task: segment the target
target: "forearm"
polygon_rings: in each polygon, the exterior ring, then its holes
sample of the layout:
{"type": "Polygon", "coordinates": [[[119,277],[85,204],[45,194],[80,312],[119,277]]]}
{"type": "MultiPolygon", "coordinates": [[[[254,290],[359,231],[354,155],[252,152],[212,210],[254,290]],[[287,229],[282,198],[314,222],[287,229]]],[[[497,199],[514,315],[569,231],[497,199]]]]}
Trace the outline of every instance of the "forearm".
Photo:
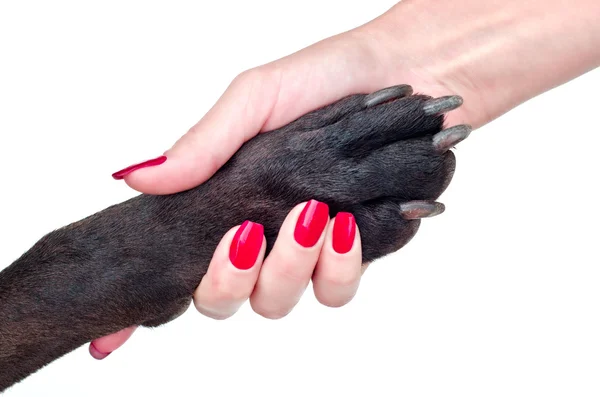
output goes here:
{"type": "Polygon", "coordinates": [[[376,42],[397,47],[392,51],[378,48],[387,64],[394,66],[390,79],[406,79],[406,73],[417,75],[428,89],[433,85],[441,85],[440,89],[458,93],[465,98],[465,106],[460,121],[470,123],[477,127],[490,121],[523,102],[556,86],[564,83],[600,65],[600,3],[596,0],[563,1],[559,0],[500,1],[462,0],[457,1],[405,0],[377,19],[361,28],[369,32],[376,42]]]}

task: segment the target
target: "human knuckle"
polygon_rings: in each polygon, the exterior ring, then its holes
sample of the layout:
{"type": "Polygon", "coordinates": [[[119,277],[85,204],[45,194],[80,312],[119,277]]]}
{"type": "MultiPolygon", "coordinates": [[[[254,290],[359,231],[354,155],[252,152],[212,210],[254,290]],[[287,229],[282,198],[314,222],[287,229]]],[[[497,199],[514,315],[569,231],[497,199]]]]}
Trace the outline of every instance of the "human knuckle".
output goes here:
{"type": "Polygon", "coordinates": [[[230,279],[221,275],[222,276],[216,276],[212,278],[210,284],[211,296],[211,300],[218,302],[235,302],[242,301],[248,298],[248,294],[246,290],[242,288],[234,288],[233,284],[230,279]]]}
{"type": "Polygon", "coordinates": [[[346,289],[352,287],[356,285],[360,278],[360,271],[341,271],[339,272],[335,272],[322,274],[319,281],[323,284],[329,287],[346,289]]]}
{"type": "Polygon", "coordinates": [[[244,71],[240,73],[236,76],[232,82],[232,85],[237,85],[239,84],[244,85],[252,82],[263,80],[265,73],[262,67],[256,67],[244,71]]]}
{"type": "Polygon", "coordinates": [[[279,280],[285,280],[295,284],[303,284],[310,279],[310,271],[307,269],[315,267],[309,265],[310,261],[298,259],[296,260],[283,260],[276,263],[274,267],[274,277],[279,280]]]}

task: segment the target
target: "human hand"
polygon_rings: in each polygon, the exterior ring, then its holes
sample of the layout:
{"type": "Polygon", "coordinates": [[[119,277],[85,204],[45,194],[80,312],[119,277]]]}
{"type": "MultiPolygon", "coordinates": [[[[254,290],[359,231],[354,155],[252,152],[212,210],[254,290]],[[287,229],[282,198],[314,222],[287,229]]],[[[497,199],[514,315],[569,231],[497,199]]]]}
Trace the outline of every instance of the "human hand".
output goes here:
{"type": "MultiPolygon", "coordinates": [[[[422,1],[402,2],[380,17],[354,30],[329,38],[284,58],[247,71],[237,76],[212,109],[162,157],[117,174],[132,188],[149,194],[169,194],[195,187],[210,178],[245,142],[259,133],[277,128],[312,110],[354,93],[366,93],[400,83],[410,83],[416,91],[435,96],[458,94],[466,101],[462,107],[448,115],[447,125],[466,123],[478,128],[532,97],[598,66],[600,61],[598,42],[600,34],[594,15],[599,3],[586,0],[586,7],[566,9],[559,3],[513,1],[500,4],[472,0],[461,0],[458,4],[422,1]],[[566,11],[574,15],[565,18],[566,11]]],[[[224,297],[240,287],[231,267],[213,264],[196,292],[195,303],[201,312],[223,319],[235,311],[241,299],[252,295],[247,286],[245,296],[227,300],[210,289],[209,285],[219,285],[224,297]]],[[[133,333],[134,327],[95,341],[90,348],[94,356],[101,358],[121,345],[133,333]]],[[[297,300],[296,290],[283,300],[276,313],[287,313],[297,300]]],[[[314,260],[300,265],[305,273],[299,285],[307,285],[311,268],[315,268],[314,260]]],[[[348,301],[355,290],[351,288],[336,298],[338,304],[348,301]]],[[[255,311],[268,316],[266,308],[251,298],[255,311]]],[[[320,272],[314,272],[313,283],[318,291],[320,272]]]]}
{"type": "MultiPolygon", "coordinates": [[[[378,49],[381,43],[373,41],[374,31],[367,26],[326,40],[280,60],[245,72],[238,76],[211,110],[162,157],[131,167],[114,175],[138,191],[153,194],[169,194],[195,187],[210,178],[245,142],[259,133],[277,128],[312,110],[354,93],[372,92],[389,84],[409,80],[417,90],[441,96],[452,93],[444,85],[418,76],[407,66],[405,74],[395,75],[382,65],[378,49]]],[[[355,294],[366,265],[361,264],[360,232],[356,226],[352,214],[340,214],[330,221],[320,205],[312,203],[316,214],[322,213],[314,244],[305,248],[295,240],[293,231],[304,206],[300,205],[292,210],[282,227],[279,238],[268,258],[262,263],[263,250],[247,270],[236,268],[228,254],[228,248],[235,237],[235,230],[230,231],[221,241],[208,271],[194,295],[195,306],[201,313],[216,319],[229,318],[248,298],[254,311],[267,318],[281,318],[292,310],[311,280],[316,297],[323,304],[337,307],[348,303],[355,294]],[[345,240],[346,249],[336,249],[335,236],[345,240]]],[[[94,341],[90,346],[90,353],[97,358],[104,358],[127,340],[136,328],[132,327],[94,341]]],[[[466,116],[461,111],[452,113],[449,123],[455,123],[466,116]]],[[[245,231],[251,235],[255,230],[246,226],[245,231]]]]}

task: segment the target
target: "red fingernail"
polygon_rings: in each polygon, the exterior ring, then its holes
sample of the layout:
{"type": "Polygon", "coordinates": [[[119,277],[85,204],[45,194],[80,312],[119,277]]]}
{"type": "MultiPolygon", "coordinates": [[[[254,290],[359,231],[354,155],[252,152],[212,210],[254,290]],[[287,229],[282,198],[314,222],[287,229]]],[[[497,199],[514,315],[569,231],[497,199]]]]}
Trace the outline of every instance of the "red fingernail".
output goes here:
{"type": "Polygon", "coordinates": [[[112,353],[109,352],[109,353],[100,352],[96,347],[92,341],[90,344],[89,351],[93,358],[98,359],[96,360],[101,360],[105,358],[112,353]]]}
{"type": "Polygon", "coordinates": [[[245,221],[236,232],[230,247],[229,257],[232,264],[237,268],[243,270],[250,269],[255,263],[262,247],[264,232],[263,225],[249,221],[245,221]]]}
{"type": "Polygon", "coordinates": [[[338,253],[344,254],[350,251],[353,245],[355,239],[356,227],[355,219],[351,213],[341,212],[336,215],[333,227],[332,240],[333,249],[338,253]]]}
{"type": "Polygon", "coordinates": [[[314,200],[310,200],[305,206],[297,222],[294,233],[294,237],[297,242],[304,247],[312,247],[317,243],[328,221],[329,210],[327,204],[314,200]]]}
{"type": "Polygon", "coordinates": [[[163,155],[154,159],[149,160],[130,166],[115,173],[111,175],[114,179],[119,180],[123,179],[127,175],[139,169],[149,167],[160,165],[164,163],[167,159],[167,157],[163,155]]]}

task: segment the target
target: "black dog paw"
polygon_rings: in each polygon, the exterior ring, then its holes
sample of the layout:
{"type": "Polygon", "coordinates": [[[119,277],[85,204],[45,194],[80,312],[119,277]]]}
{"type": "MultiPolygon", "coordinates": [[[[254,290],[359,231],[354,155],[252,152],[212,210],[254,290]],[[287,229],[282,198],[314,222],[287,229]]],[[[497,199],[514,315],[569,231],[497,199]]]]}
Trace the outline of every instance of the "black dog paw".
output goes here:
{"type": "MultiPolygon", "coordinates": [[[[353,213],[361,231],[364,261],[369,262],[397,250],[409,241],[416,232],[421,218],[434,215],[443,211],[443,205],[434,202],[451,182],[455,167],[455,156],[448,150],[470,135],[470,126],[462,125],[443,130],[444,113],[461,106],[462,100],[457,96],[434,98],[422,95],[412,95],[411,86],[402,85],[384,89],[368,95],[353,95],[310,113],[277,130],[262,134],[248,142],[231,160],[228,164],[207,183],[206,189],[234,195],[239,202],[237,210],[232,212],[219,209],[227,226],[238,224],[247,218],[263,224],[270,250],[282,221],[291,207],[301,202],[313,199],[328,203],[331,217],[344,210],[353,213]]],[[[220,208],[218,203],[211,201],[209,208],[220,208]]],[[[229,205],[229,201],[214,196],[229,205]]]]}
{"type": "Polygon", "coordinates": [[[368,95],[353,95],[307,114],[277,130],[261,134],[248,142],[207,182],[191,190],[167,196],[141,195],[48,234],[0,274],[0,366],[7,371],[0,371],[0,391],[61,356],[90,341],[133,325],[157,326],[172,320],[186,310],[221,238],[230,229],[248,219],[263,224],[269,252],[288,212],[299,203],[315,199],[328,204],[331,218],[341,211],[354,213],[361,235],[364,262],[369,262],[400,249],[416,234],[421,219],[441,213],[445,207],[435,201],[450,183],[455,169],[455,158],[450,149],[469,135],[470,127],[463,125],[443,130],[444,113],[461,105],[462,101],[457,95],[435,99],[424,95],[413,95],[410,86],[402,85],[384,89],[368,95]]]}
{"type": "MultiPolygon", "coordinates": [[[[75,280],[93,279],[94,283],[78,285],[83,309],[92,306],[104,311],[112,307],[120,308],[102,317],[115,319],[114,327],[124,328],[134,324],[158,325],[178,315],[189,302],[207,268],[217,244],[227,231],[248,219],[264,225],[268,253],[288,212],[299,203],[314,199],[328,204],[331,218],[341,211],[354,213],[361,235],[364,262],[369,262],[400,249],[416,234],[421,218],[435,215],[443,211],[443,206],[435,202],[451,181],[455,167],[455,157],[449,149],[468,136],[470,127],[462,125],[443,130],[444,113],[461,106],[461,97],[453,96],[434,99],[424,95],[412,95],[411,87],[403,85],[384,89],[368,95],[353,95],[307,114],[279,129],[261,134],[247,142],[211,179],[194,189],[168,196],[141,195],[48,235],[28,253],[35,262],[43,258],[51,273],[66,284],[75,280]],[[62,263],[62,269],[54,268],[56,263],[62,263]]],[[[58,301],[65,295],[58,289],[46,289],[58,301]]]]}
{"type": "MultiPolygon", "coordinates": [[[[211,179],[194,189],[167,196],[141,195],[46,235],[18,260],[0,274],[0,293],[4,300],[2,317],[16,319],[10,329],[0,330],[16,340],[27,329],[48,340],[43,350],[32,350],[32,367],[37,367],[91,340],[133,325],[157,326],[171,320],[186,309],[209,264],[216,246],[227,231],[248,219],[264,225],[268,251],[272,248],[280,227],[288,212],[299,203],[315,199],[328,204],[331,218],[341,211],[354,213],[361,235],[364,262],[369,262],[400,249],[416,234],[421,219],[443,212],[443,206],[435,202],[451,181],[455,167],[455,158],[450,149],[469,135],[470,127],[463,125],[443,130],[444,114],[462,104],[460,97],[453,96],[434,99],[424,95],[413,95],[410,86],[400,85],[368,94],[353,95],[307,114],[279,129],[261,134],[247,142],[211,179]],[[43,329],[51,329],[56,335],[43,333],[43,329]]],[[[22,355],[11,358],[24,364],[22,355]]],[[[18,374],[27,374],[31,368],[25,368],[18,374]]]]}

